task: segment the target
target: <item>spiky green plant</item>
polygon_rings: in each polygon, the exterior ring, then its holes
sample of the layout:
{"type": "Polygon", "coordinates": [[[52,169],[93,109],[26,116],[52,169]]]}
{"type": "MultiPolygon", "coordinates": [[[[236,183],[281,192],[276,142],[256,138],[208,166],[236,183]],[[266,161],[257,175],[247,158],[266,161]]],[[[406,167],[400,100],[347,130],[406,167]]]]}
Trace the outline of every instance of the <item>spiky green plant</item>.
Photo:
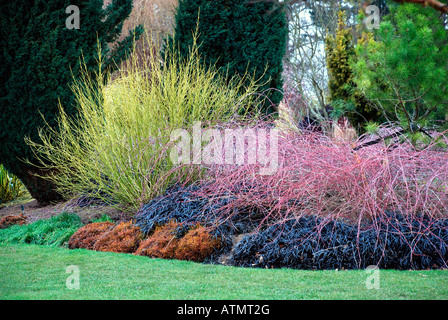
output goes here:
{"type": "Polygon", "coordinates": [[[48,219],[41,219],[29,224],[21,225],[17,225],[4,229],[0,230],[0,243],[24,243],[41,245],[60,246],[66,245],[71,236],[83,225],[79,216],[75,214],[66,212],[63,212],[48,219]]]}
{"type": "Polygon", "coordinates": [[[18,177],[10,173],[6,170],[2,164],[0,164],[0,204],[11,202],[15,199],[25,195],[27,191],[25,187],[18,177]]]}

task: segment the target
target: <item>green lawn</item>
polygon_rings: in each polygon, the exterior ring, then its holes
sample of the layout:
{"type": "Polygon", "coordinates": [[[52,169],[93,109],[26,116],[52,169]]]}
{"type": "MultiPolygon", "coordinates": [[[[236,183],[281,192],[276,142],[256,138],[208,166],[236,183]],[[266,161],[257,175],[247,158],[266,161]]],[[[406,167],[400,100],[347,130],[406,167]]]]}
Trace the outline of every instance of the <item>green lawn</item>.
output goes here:
{"type": "Polygon", "coordinates": [[[448,299],[448,270],[432,271],[405,271],[379,270],[379,289],[367,289],[366,280],[369,275],[364,270],[348,271],[310,271],[286,269],[263,269],[241,268],[201,264],[183,261],[154,259],[128,254],[105,253],[78,249],[72,250],[56,247],[29,245],[10,245],[2,244],[0,248],[0,299],[237,299],[241,300],[250,299],[448,299]],[[79,270],[79,289],[68,290],[66,281],[75,274],[66,272],[69,265],[77,266],[79,270]]]}

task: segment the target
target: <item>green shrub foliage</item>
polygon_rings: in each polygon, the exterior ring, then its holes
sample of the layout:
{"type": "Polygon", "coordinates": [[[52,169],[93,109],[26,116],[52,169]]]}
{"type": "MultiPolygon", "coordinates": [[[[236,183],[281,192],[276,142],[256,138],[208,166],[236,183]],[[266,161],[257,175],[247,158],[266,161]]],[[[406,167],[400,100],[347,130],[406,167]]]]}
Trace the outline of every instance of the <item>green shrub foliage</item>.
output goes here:
{"type": "Polygon", "coordinates": [[[54,216],[49,219],[41,219],[29,224],[21,225],[15,225],[5,229],[0,230],[0,243],[14,243],[59,246],[66,246],[70,238],[82,225],[80,217],[72,213],[63,212],[61,214],[54,216]]]}
{"type": "Polygon", "coordinates": [[[275,105],[279,103],[283,96],[282,91],[282,61],[284,54],[288,30],[284,10],[280,7],[274,6],[272,2],[264,1],[230,0],[180,0],[176,17],[175,37],[169,39],[169,43],[179,49],[180,54],[187,57],[195,39],[194,35],[197,30],[198,38],[199,52],[203,57],[203,61],[207,66],[214,65],[227,77],[231,77],[235,75],[244,76],[246,72],[265,85],[259,89],[268,97],[258,110],[268,114],[276,111],[275,105]]]}
{"type": "Polygon", "coordinates": [[[425,8],[412,4],[390,6],[391,13],[382,20],[379,30],[374,31],[375,38],[368,41],[356,47],[357,61],[353,66],[355,83],[370,100],[374,101],[377,107],[388,120],[398,124],[416,141],[426,138],[428,129],[445,129],[448,103],[448,88],[445,83],[448,73],[448,33],[438,13],[430,8],[425,8]]]}
{"type": "Polygon", "coordinates": [[[132,48],[134,37],[138,37],[143,31],[142,27],[137,27],[121,42],[112,50],[107,45],[116,41],[121,32],[122,24],[132,10],[132,0],[113,0],[107,7],[103,8],[103,0],[78,1],[58,0],[47,1],[43,0],[28,1],[12,0],[0,0],[0,94],[0,121],[1,125],[0,136],[0,160],[10,172],[18,176],[28,189],[34,198],[43,203],[60,198],[51,183],[38,177],[32,173],[44,174],[40,170],[17,159],[28,159],[33,163],[33,154],[24,141],[24,137],[28,136],[34,141],[39,141],[38,128],[44,125],[44,117],[50,126],[55,127],[59,102],[63,107],[66,113],[71,116],[76,114],[75,96],[69,87],[73,79],[79,76],[82,70],[81,66],[85,65],[89,73],[98,70],[97,59],[98,46],[100,45],[104,62],[103,71],[113,70],[132,48]],[[80,18],[79,29],[68,29],[65,22],[73,12],[65,10],[71,5],[76,5],[79,9],[80,18]]]}

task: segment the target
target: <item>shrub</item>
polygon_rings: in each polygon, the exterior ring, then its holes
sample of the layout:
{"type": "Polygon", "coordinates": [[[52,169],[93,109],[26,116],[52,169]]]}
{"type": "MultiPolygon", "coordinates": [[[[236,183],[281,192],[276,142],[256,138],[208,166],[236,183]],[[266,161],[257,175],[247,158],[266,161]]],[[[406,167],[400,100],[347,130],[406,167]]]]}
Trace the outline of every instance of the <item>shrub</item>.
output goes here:
{"type": "MultiPolygon", "coordinates": [[[[216,195],[225,194],[232,199],[225,207],[226,216],[237,213],[237,208],[255,208],[266,216],[271,216],[276,219],[287,217],[292,214],[301,215],[333,216],[348,219],[356,223],[384,214],[385,211],[400,212],[407,215],[424,214],[440,217],[446,216],[446,208],[448,204],[448,195],[446,191],[448,184],[448,168],[446,164],[447,151],[434,144],[421,151],[416,151],[409,140],[392,146],[388,141],[366,146],[373,138],[365,135],[361,140],[353,142],[336,142],[321,134],[312,132],[303,133],[285,132],[279,135],[278,148],[278,169],[271,175],[260,175],[260,165],[247,164],[223,167],[208,171],[207,179],[202,180],[207,186],[196,191],[194,196],[214,199],[216,195]],[[360,145],[366,145],[355,152],[353,148],[360,145]]],[[[448,139],[440,134],[439,140],[446,143],[448,139]]],[[[390,132],[387,127],[384,132],[390,132]]]]}
{"type": "Polygon", "coordinates": [[[3,217],[0,221],[0,229],[3,229],[9,227],[13,225],[21,225],[26,224],[27,220],[27,217],[22,214],[17,215],[19,216],[10,215],[3,217]]]}
{"type": "MultiPolygon", "coordinates": [[[[432,144],[422,151],[416,151],[411,142],[406,140],[397,145],[385,140],[369,145],[374,139],[367,135],[358,141],[350,142],[338,142],[318,133],[285,131],[279,134],[278,149],[278,169],[271,175],[260,175],[260,165],[242,164],[244,165],[211,168],[202,182],[206,187],[198,188],[192,196],[210,200],[211,205],[224,194],[229,201],[219,212],[220,220],[232,222],[242,213],[255,216],[258,230],[263,230],[274,223],[302,217],[313,216],[320,219],[339,220],[361,232],[363,224],[370,224],[376,231],[371,235],[377,235],[377,241],[381,241],[380,234],[384,228],[389,227],[388,231],[396,234],[398,241],[405,238],[405,228],[396,229],[389,224],[380,224],[389,220],[386,212],[395,212],[404,216],[407,220],[412,221],[421,216],[429,216],[435,224],[447,217],[448,196],[446,192],[448,185],[448,168],[446,164],[447,150],[442,148],[447,139],[444,135],[438,136],[443,145],[432,144]]],[[[381,136],[386,136],[391,132],[391,128],[382,128],[381,136]]],[[[411,251],[415,242],[404,242],[411,251]]],[[[439,253],[443,255],[442,246],[439,253]]]]}
{"type": "Polygon", "coordinates": [[[198,225],[189,230],[185,236],[181,238],[177,245],[174,256],[175,259],[202,262],[220,248],[221,244],[220,240],[212,235],[206,227],[198,225]]]}
{"type": "Polygon", "coordinates": [[[210,233],[210,229],[199,224],[194,225],[182,223],[172,220],[165,224],[157,226],[152,234],[145,240],[141,242],[135,254],[157,258],[187,260],[201,262],[208,258],[215,252],[221,248],[221,240],[217,237],[210,233]]]}
{"type": "Polygon", "coordinates": [[[416,4],[391,5],[391,13],[381,20],[380,27],[375,33],[375,40],[371,39],[363,44],[356,47],[358,59],[352,66],[354,73],[354,81],[367,97],[372,100],[388,121],[399,124],[415,142],[428,139],[429,131],[435,128],[442,131],[447,129],[446,116],[448,112],[447,88],[444,84],[444,80],[447,76],[448,64],[448,35],[445,24],[439,13],[431,9],[421,8],[416,4]]]}
{"type": "Polygon", "coordinates": [[[21,243],[56,246],[65,246],[71,237],[82,225],[80,217],[74,214],[64,212],[49,219],[42,219],[29,224],[21,225],[16,225],[9,228],[0,230],[0,242],[13,243],[21,243]]]}
{"type": "Polygon", "coordinates": [[[29,142],[32,146],[43,166],[50,162],[55,174],[48,178],[56,183],[60,192],[68,197],[74,195],[91,195],[123,205],[126,210],[133,211],[143,203],[161,194],[170,186],[178,182],[185,183],[196,179],[202,171],[196,166],[189,166],[173,164],[169,156],[173,142],[169,142],[172,130],[183,128],[191,128],[195,121],[212,124],[232,118],[239,107],[252,104],[256,98],[252,93],[256,92],[256,84],[252,80],[249,85],[235,78],[228,82],[217,76],[217,71],[212,68],[207,69],[202,65],[196,48],[192,48],[189,56],[182,58],[173,52],[163,66],[159,64],[159,57],[144,60],[144,68],[136,62],[131,65],[112,82],[97,89],[95,83],[104,83],[100,78],[96,81],[86,78],[85,82],[77,84],[74,89],[80,109],[80,121],[72,121],[62,109],[58,120],[60,124],[59,131],[45,130],[40,131],[41,144],[29,142]]]}
{"type": "Polygon", "coordinates": [[[123,222],[117,225],[112,229],[104,233],[98,238],[93,247],[93,250],[98,251],[102,251],[124,253],[131,253],[135,251],[138,247],[139,243],[143,236],[139,228],[137,227],[131,222],[123,222]]]}
{"type": "Polygon", "coordinates": [[[72,249],[79,248],[89,249],[93,249],[94,246],[97,240],[106,233],[110,231],[114,228],[115,224],[109,221],[104,221],[102,222],[96,222],[88,224],[82,227],[75,232],[71,237],[68,243],[68,248],[72,249]]]}
{"type": "Polygon", "coordinates": [[[155,228],[154,233],[145,240],[141,242],[139,247],[135,253],[137,255],[149,256],[149,257],[170,259],[174,258],[176,249],[179,242],[178,231],[180,231],[182,226],[179,222],[171,221],[164,225],[159,226],[155,228]]]}

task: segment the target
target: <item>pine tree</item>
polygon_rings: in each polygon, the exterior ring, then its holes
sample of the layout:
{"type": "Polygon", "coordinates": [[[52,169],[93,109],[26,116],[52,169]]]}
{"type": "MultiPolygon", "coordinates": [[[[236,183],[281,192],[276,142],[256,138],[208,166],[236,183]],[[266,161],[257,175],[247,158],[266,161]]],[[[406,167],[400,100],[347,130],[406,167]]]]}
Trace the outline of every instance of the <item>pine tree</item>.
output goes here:
{"type": "Polygon", "coordinates": [[[264,1],[232,0],[180,0],[177,11],[175,33],[169,43],[179,49],[181,55],[187,56],[193,41],[193,35],[198,25],[198,36],[199,52],[207,66],[214,65],[220,68],[220,72],[227,77],[238,76],[243,76],[247,73],[265,84],[259,89],[269,97],[261,108],[262,112],[268,114],[276,112],[276,105],[282,100],[282,64],[288,31],[285,14],[281,6],[274,6],[272,2],[264,1]]]}
{"type": "Polygon", "coordinates": [[[375,32],[375,38],[356,48],[358,59],[353,66],[355,75],[354,81],[357,85],[370,100],[375,102],[376,106],[389,121],[396,123],[409,133],[413,139],[427,136],[427,128],[446,128],[446,115],[448,111],[448,88],[445,83],[448,73],[448,33],[439,17],[438,13],[430,8],[422,8],[416,4],[390,5],[391,13],[383,19],[380,25],[380,29],[375,32]]]}
{"type": "Polygon", "coordinates": [[[47,174],[21,160],[27,159],[33,163],[33,153],[23,138],[28,137],[39,143],[38,128],[45,126],[43,116],[50,126],[57,129],[56,118],[60,102],[67,114],[75,116],[77,111],[74,95],[70,88],[73,79],[79,76],[83,62],[89,72],[98,71],[97,56],[98,44],[100,45],[104,62],[103,71],[111,71],[125,58],[132,48],[134,37],[138,37],[143,31],[140,26],[135,29],[112,51],[107,45],[114,42],[120,34],[123,22],[132,11],[132,0],[114,0],[104,9],[102,0],[75,1],[65,0],[35,0],[31,1],[11,0],[0,0],[0,45],[2,49],[0,55],[0,142],[0,163],[4,164],[8,170],[20,178],[35,199],[42,203],[60,199],[51,184],[37,175],[47,174]],[[74,11],[66,11],[70,5],[75,5],[79,10],[79,28],[67,28],[66,22],[74,11]]]}

